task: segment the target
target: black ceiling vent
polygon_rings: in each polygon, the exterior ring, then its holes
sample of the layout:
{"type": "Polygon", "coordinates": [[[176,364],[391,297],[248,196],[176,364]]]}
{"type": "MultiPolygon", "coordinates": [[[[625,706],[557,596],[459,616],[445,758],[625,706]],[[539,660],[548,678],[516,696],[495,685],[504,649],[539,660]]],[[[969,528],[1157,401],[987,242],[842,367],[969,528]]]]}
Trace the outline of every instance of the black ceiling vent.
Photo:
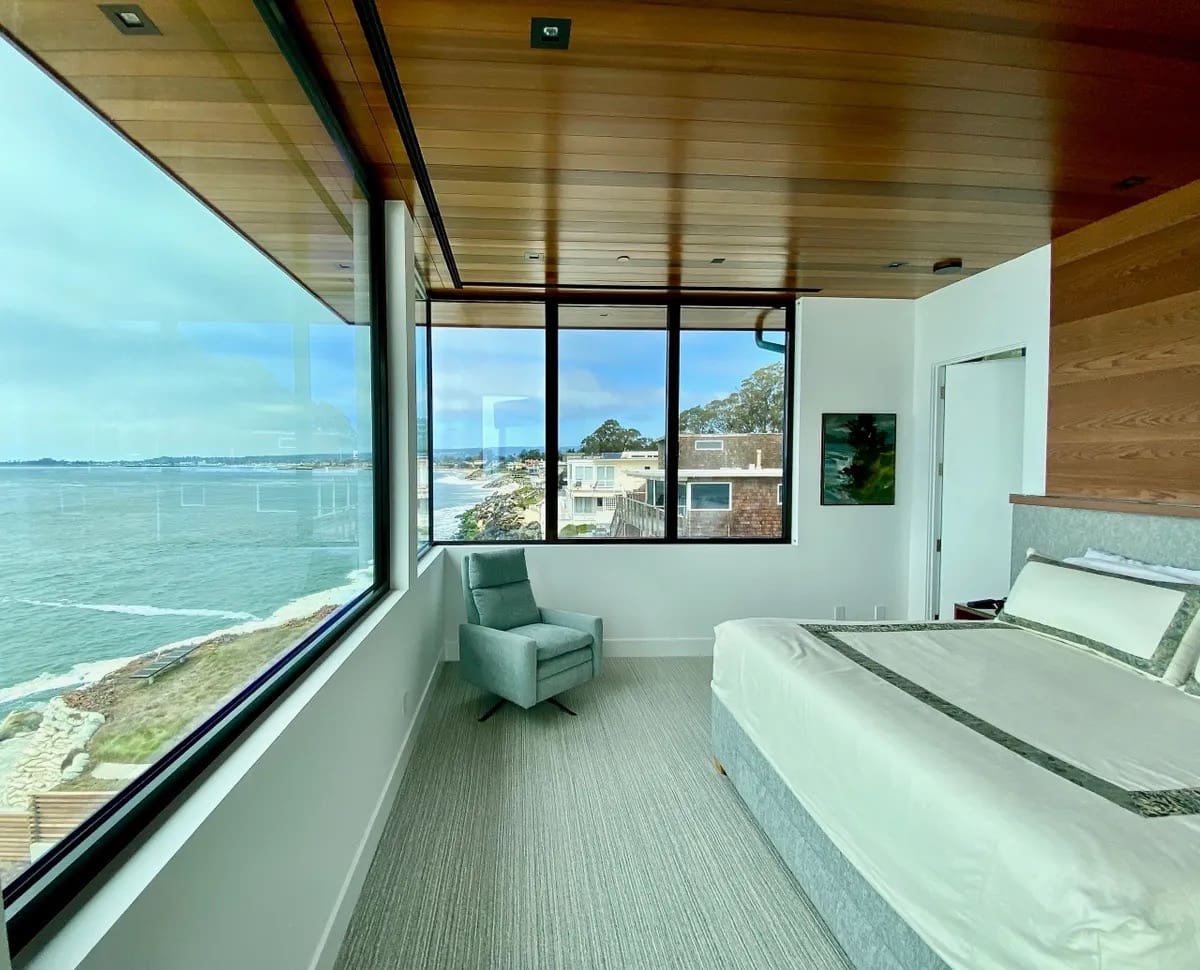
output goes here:
{"type": "Polygon", "coordinates": [[[531,21],[531,47],[537,49],[567,49],[569,45],[571,26],[571,19],[534,17],[531,21]]]}
{"type": "Polygon", "coordinates": [[[161,31],[139,6],[134,4],[109,4],[98,4],[100,10],[121,33],[133,35],[160,35],[161,31]]]}
{"type": "Polygon", "coordinates": [[[1135,175],[1131,175],[1114,184],[1114,188],[1121,190],[1126,190],[1138,187],[1144,184],[1149,180],[1147,176],[1135,175]]]}

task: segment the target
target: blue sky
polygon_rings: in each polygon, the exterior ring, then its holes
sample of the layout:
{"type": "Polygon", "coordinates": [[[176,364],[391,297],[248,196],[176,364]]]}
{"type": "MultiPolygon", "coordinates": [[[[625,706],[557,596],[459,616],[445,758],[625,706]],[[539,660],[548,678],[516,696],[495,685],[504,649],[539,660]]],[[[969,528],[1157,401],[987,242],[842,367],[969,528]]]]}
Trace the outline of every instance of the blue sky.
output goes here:
{"type": "MultiPolygon", "coordinates": [[[[491,447],[501,444],[540,447],[544,445],[544,332],[532,329],[487,330],[475,328],[435,328],[433,335],[434,385],[434,446],[439,449],[491,447]]],[[[664,331],[588,331],[563,329],[560,333],[559,358],[560,417],[559,434],[562,447],[573,446],[609,417],[652,438],[664,434],[666,343],[664,331]]],[[[731,394],[752,371],[780,360],[777,354],[759,349],[749,332],[685,331],[681,335],[680,358],[681,373],[680,404],[683,409],[731,394]]]]}
{"type": "Polygon", "coordinates": [[[0,460],[48,457],[97,460],[176,454],[227,455],[349,449],[370,436],[366,421],[359,422],[356,384],[367,377],[355,360],[368,338],[367,328],[346,325],[7,43],[0,39],[0,91],[21,93],[0,102],[0,185],[4,194],[0,212],[0,460]],[[297,395],[294,343],[298,329],[308,336],[311,398],[297,395]]]}

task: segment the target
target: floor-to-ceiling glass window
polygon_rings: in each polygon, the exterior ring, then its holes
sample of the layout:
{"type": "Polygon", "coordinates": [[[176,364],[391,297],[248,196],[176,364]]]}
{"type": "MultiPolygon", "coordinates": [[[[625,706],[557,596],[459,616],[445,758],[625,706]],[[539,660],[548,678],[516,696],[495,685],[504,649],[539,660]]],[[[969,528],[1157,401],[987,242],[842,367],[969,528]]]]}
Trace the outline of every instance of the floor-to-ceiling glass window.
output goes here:
{"type": "Polygon", "coordinates": [[[557,495],[559,536],[564,539],[652,538],[664,535],[663,511],[648,492],[661,482],[664,469],[667,365],[667,312],[665,306],[587,306],[561,305],[558,310],[558,433],[563,473],[557,495]]]}
{"type": "Polygon", "coordinates": [[[681,314],[679,381],[678,494],[678,536],[682,539],[713,538],[781,538],[784,534],[783,484],[786,477],[787,334],[785,309],[683,307],[681,314]]]}
{"type": "Polygon", "coordinates": [[[547,461],[545,449],[545,337],[543,304],[432,303],[432,337],[433,533],[435,541],[536,541],[544,535],[547,468],[553,477],[556,463],[547,461]]]}
{"type": "MultiPolygon", "coordinates": [[[[248,4],[237,35],[253,48],[306,144],[298,147],[240,70],[213,102],[164,103],[150,81],[103,105],[144,120],[128,122],[130,132],[179,155],[171,167],[243,231],[237,231],[15,45],[0,38],[0,112],[0,604],[0,872],[10,913],[49,870],[58,842],[107,803],[141,784],[243,704],[255,704],[251,689],[299,659],[308,638],[384,582],[377,565],[368,204],[283,59],[248,4]],[[214,124],[255,150],[212,142],[214,124]]],[[[107,43],[132,78],[145,43],[130,45],[96,10],[57,47],[52,18],[30,18],[27,41],[71,79],[71,44],[107,43]]],[[[108,89],[86,75],[78,84],[95,99],[108,89]]],[[[226,49],[210,70],[232,63],[226,49]]]]}

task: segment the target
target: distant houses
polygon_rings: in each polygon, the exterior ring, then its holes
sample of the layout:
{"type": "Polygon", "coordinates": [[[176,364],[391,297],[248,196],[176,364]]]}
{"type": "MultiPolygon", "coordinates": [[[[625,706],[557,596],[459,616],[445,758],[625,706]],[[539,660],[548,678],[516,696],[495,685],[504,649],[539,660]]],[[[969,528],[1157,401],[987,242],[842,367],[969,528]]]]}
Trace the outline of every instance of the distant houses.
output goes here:
{"type": "MultiPolygon", "coordinates": [[[[781,536],[783,519],[783,483],[782,436],[778,433],[747,433],[739,434],[680,434],[677,504],[679,538],[765,538],[781,536]]],[[[664,455],[659,451],[634,451],[596,455],[567,454],[561,462],[566,482],[559,495],[560,534],[565,537],[630,538],[662,536],[664,532],[665,498],[664,455]]]]}

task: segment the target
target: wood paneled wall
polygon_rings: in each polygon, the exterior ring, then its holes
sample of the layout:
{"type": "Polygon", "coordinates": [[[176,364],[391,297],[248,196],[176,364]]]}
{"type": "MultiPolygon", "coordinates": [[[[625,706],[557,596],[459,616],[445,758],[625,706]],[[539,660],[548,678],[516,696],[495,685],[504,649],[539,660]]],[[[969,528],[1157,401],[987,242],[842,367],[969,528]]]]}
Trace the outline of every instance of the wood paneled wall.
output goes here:
{"type": "Polygon", "coordinates": [[[1053,243],[1047,490],[1048,494],[1200,505],[1200,185],[1198,181],[1063,236],[1053,243]]]}

